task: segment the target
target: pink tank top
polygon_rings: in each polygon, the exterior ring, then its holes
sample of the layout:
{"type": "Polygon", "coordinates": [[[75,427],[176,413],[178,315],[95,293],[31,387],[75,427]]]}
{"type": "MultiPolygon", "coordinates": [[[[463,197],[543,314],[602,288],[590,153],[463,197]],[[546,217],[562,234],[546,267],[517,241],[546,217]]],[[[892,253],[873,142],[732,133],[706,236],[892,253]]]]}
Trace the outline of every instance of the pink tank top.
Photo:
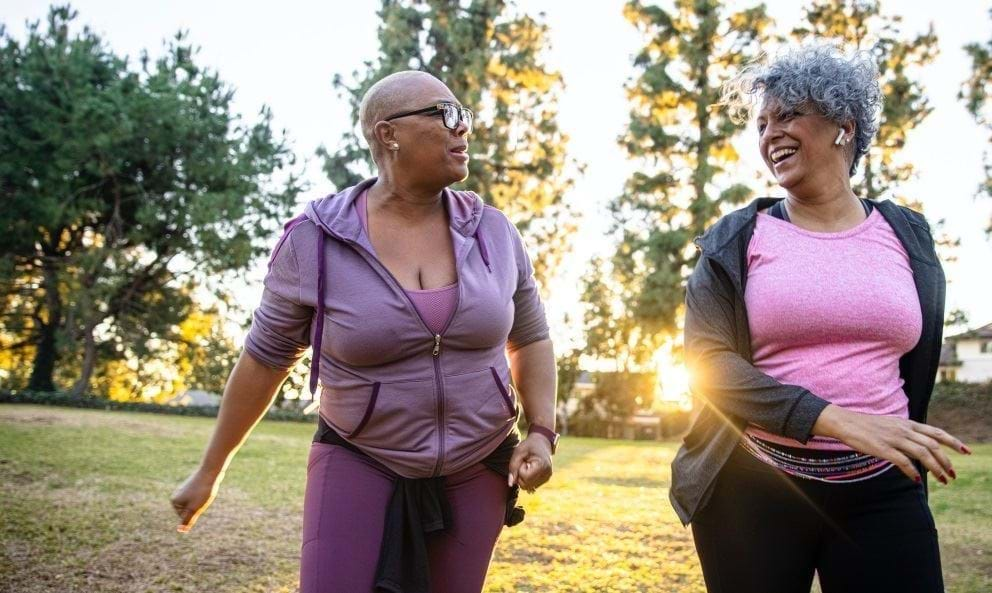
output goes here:
{"type": "MultiPolygon", "coordinates": [[[[747,254],[748,269],[745,296],[755,367],[785,384],[798,385],[839,406],[863,413],[908,417],[908,404],[899,370],[899,359],[914,347],[922,334],[922,315],[907,252],[877,208],[860,225],[842,232],[813,232],[760,212],[747,254]]],[[[752,425],[746,432],[762,439],[787,446],[802,447],[797,441],[772,434],[752,425]]],[[[813,436],[806,448],[842,450],[850,448],[836,440],[813,436]]]]}
{"type": "MultiPolygon", "coordinates": [[[[454,311],[458,296],[458,282],[448,286],[432,289],[413,290],[403,289],[408,296],[427,327],[436,334],[440,334],[445,328],[454,311]]],[[[368,235],[367,191],[363,191],[354,203],[364,230],[368,235]]]]}

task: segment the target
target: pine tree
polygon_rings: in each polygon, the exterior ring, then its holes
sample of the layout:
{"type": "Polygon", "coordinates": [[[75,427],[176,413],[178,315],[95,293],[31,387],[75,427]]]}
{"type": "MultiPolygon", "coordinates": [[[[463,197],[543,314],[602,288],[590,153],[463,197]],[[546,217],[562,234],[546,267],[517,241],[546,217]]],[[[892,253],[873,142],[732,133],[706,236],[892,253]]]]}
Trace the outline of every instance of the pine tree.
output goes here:
{"type": "Polygon", "coordinates": [[[543,64],[543,51],[547,44],[547,26],[539,20],[515,10],[513,3],[500,0],[382,0],[379,32],[380,52],[375,62],[366,62],[364,72],[354,72],[355,83],[350,85],[339,75],[334,84],[351,102],[355,130],[346,133],[334,154],[322,147],[317,153],[324,158],[324,170],[339,189],[355,183],[372,172],[372,162],[357,129],[358,106],[365,91],[378,80],[393,72],[409,69],[427,71],[446,83],[460,101],[477,113],[475,129],[470,140],[470,174],[464,185],[506,213],[539,250],[534,260],[537,277],[546,279],[563,256],[572,218],[561,198],[572,185],[566,153],[567,137],[559,129],[557,121],[557,98],[564,86],[560,74],[550,70],[543,64]]]}
{"type": "MultiPolygon", "coordinates": [[[[992,144],[992,38],[983,44],[977,43],[969,44],[963,47],[972,60],[972,74],[964,83],[962,89],[959,94],[959,98],[965,102],[966,107],[978,124],[990,133],[989,143],[992,144]]],[[[979,188],[979,194],[983,194],[992,199],[992,153],[987,149],[984,154],[986,178],[979,188]]],[[[987,233],[992,234],[992,219],[987,228],[987,233]]]]}
{"type": "Polygon", "coordinates": [[[751,193],[747,186],[733,182],[729,175],[739,157],[731,142],[741,131],[726,111],[716,108],[723,84],[747,62],[756,58],[767,39],[770,22],[763,5],[732,12],[716,0],[677,0],[670,9],[635,1],[627,2],[623,14],[647,41],[632,63],[636,74],[626,87],[632,107],[628,127],[619,144],[644,167],[627,180],[622,194],[610,203],[620,244],[610,261],[593,264],[599,273],[586,286],[588,348],[592,354],[617,361],[619,370],[636,371],[646,364],[665,338],[676,334],[684,292],[684,281],[698,257],[691,241],[716,219],[726,207],[743,202],[751,193]]]}
{"type": "Polygon", "coordinates": [[[922,82],[917,75],[918,70],[932,62],[938,54],[937,38],[932,25],[925,32],[908,37],[901,33],[901,17],[897,15],[882,15],[879,0],[814,0],[804,11],[803,19],[806,23],[795,28],[792,33],[797,40],[834,40],[848,50],[867,51],[874,57],[879,70],[883,101],[878,134],[868,154],[864,156],[860,167],[863,172],[853,189],[861,196],[871,199],[889,197],[920,210],[920,201],[902,194],[902,185],[914,176],[913,164],[898,159],[909,135],[933,111],[922,82]]]}

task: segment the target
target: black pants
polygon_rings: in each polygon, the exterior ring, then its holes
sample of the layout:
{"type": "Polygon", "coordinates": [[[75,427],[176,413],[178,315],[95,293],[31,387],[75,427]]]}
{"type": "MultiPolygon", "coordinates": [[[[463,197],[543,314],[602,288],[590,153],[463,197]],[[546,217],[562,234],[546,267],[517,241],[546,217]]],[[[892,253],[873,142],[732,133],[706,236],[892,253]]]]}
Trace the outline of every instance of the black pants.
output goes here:
{"type": "Polygon", "coordinates": [[[815,570],[818,574],[823,593],[882,593],[886,592],[941,593],[943,586],[936,529],[922,487],[893,467],[882,474],[861,482],[830,484],[790,476],[758,460],[739,446],[719,475],[710,500],[692,521],[692,529],[708,593],[809,593],[815,570]]]}

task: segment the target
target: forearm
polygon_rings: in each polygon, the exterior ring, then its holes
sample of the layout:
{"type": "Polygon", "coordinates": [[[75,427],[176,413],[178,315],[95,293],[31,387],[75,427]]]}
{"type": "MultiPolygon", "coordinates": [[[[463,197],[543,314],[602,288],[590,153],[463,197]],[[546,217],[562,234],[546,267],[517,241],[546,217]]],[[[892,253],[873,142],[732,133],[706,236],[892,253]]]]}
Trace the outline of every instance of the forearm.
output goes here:
{"type": "Polygon", "coordinates": [[[556,391],[557,375],[552,340],[546,339],[534,342],[508,353],[512,378],[518,392],[527,421],[532,424],[536,424],[555,430],[556,391]]]}
{"type": "Polygon", "coordinates": [[[696,353],[687,348],[687,356],[690,360],[693,393],[704,397],[708,403],[725,414],[747,421],[773,433],[806,442],[811,435],[814,423],[828,402],[799,386],[781,383],[759,370],[739,355],[728,350],[711,350],[703,356],[694,356],[696,353]]]}
{"type": "Polygon", "coordinates": [[[243,351],[226,383],[214,431],[209,442],[200,465],[199,471],[215,477],[221,475],[225,470],[236,452],[258,421],[263,417],[288,373],[265,366],[243,351]]]}

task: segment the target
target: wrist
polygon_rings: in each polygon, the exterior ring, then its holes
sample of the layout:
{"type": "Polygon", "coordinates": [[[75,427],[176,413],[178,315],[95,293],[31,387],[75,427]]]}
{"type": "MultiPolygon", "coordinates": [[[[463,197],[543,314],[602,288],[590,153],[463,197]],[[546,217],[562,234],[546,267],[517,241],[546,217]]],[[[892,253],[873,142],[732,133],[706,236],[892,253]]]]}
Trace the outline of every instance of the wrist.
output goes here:
{"type": "Polygon", "coordinates": [[[543,440],[549,445],[552,456],[556,451],[559,438],[560,435],[553,430],[540,424],[532,423],[528,428],[528,438],[534,437],[536,436],[539,440],[543,440]]]}
{"type": "Polygon", "coordinates": [[[840,440],[843,440],[843,434],[845,427],[849,424],[846,420],[846,416],[851,413],[841,407],[834,404],[830,404],[823,409],[814,424],[812,429],[812,433],[818,436],[828,437],[840,440]]]}
{"type": "Polygon", "coordinates": [[[206,480],[212,482],[217,482],[223,479],[226,470],[222,467],[219,468],[202,465],[194,472],[199,480],[206,480]]]}

